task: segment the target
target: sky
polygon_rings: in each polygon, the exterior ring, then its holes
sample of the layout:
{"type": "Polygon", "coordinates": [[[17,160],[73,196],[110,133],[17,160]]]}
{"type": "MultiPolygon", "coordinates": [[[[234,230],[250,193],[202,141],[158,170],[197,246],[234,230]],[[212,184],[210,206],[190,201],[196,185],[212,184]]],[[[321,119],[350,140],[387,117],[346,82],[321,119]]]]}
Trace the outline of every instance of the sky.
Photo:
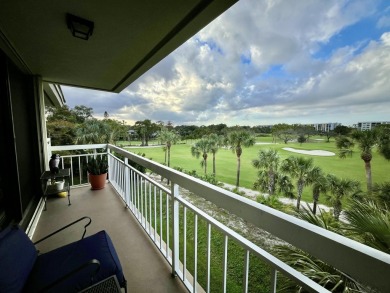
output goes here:
{"type": "Polygon", "coordinates": [[[123,120],[129,125],[133,125],[135,121],[147,119],[154,121],[170,121],[175,125],[204,125],[224,123],[229,126],[240,125],[270,125],[280,123],[320,123],[337,122],[349,126],[364,121],[390,121],[390,0],[241,0],[177,49],[119,94],[62,86],[67,105],[72,108],[76,105],[84,105],[93,108],[95,117],[101,118],[106,110],[113,119],[123,120]]]}

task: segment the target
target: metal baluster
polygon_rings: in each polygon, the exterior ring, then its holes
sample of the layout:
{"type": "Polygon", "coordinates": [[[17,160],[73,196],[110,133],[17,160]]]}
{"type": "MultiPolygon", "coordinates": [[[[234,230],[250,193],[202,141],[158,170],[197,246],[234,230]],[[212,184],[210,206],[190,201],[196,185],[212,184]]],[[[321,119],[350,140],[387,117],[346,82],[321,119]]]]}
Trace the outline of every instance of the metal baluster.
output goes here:
{"type": "Polygon", "coordinates": [[[197,255],[198,235],[198,216],[195,212],[194,219],[194,265],[193,284],[193,292],[196,293],[197,291],[197,255]]]}
{"type": "Polygon", "coordinates": [[[224,253],[223,258],[224,256],[223,267],[223,291],[224,293],[226,292],[227,278],[227,265],[228,247],[228,237],[226,234],[224,237],[224,253]]]}
{"type": "Polygon", "coordinates": [[[248,284],[249,266],[249,250],[247,250],[245,251],[244,266],[244,278],[243,283],[244,289],[243,287],[243,292],[246,293],[248,292],[248,284]]]}

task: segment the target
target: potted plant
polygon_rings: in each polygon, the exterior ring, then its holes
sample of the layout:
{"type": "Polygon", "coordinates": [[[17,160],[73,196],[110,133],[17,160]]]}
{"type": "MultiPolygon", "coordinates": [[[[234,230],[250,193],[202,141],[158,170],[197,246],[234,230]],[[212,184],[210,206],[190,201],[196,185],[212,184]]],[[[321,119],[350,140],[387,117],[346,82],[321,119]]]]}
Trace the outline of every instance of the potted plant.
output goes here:
{"type": "Polygon", "coordinates": [[[89,179],[90,185],[91,183],[91,188],[92,190],[96,190],[103,189],[107,178],[108,166],[107,158],[105,156],[104,158],[100,157],[94,158],[94,157],[90,159],[89,160],[87,164],[87,168],[89,179]]]}

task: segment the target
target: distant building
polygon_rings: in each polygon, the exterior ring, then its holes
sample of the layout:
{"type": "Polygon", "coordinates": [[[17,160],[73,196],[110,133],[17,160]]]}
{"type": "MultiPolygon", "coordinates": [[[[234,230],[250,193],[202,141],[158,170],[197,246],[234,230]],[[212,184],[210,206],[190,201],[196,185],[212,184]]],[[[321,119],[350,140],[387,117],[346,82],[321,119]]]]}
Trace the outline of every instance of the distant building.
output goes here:
{"type": "Polygon", "coordinates": [[[381,122],[358,122],[358,125],[357,123],[356,128],[362,131],[369,130],[373,129],[374,128],[378,125],[385,124],[390,124],[390,121],[383,121],[381,122]]]}
{"type": "Polygon", "coordinates": [[[342,124],[340,123],[334,122],[336,123],[324,123],[308,124],[313,127],[314,127],[316,131],[321,132],[327,132],[332,131],[338,126],[342,124]]]}

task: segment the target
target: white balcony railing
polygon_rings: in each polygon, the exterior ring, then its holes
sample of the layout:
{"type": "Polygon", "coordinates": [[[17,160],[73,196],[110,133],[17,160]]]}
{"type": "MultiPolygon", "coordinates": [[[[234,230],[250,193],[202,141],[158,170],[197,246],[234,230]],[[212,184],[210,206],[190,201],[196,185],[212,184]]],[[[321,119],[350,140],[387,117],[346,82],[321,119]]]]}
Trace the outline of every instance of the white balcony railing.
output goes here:
{"type": "Polygon", "coordinates": [[[172,267],[172,274],[177,275],[191,292],[202,290],[209,292],[212,285],[210,276],[212,231],[216,230],[223,234],[223,248],[222,292],[226,292],[228,274],[227,270],[229,261],[228,246],[229,241],[234,241],[245,250],[242,291],[248,293],[248,275],[250,266],[249,255],[256,256],[271,267],[271,292],[276,292],[277,284],[277,271],[311,292],[330,292],[231,229],[221,223],[183,198],[179,192],[179,186],[199,196],[259,227],[331,265],[343,272],[364,283],[377,288],[383,292],[390,292],[390,255],[366,246],[362,244],[273,209],[167,167],[112,145],[82,145],[80,146],[52,146],[50,152],[77,150],[94,150],[91,154],[62,156],[62,166],[66,164],[71,167],[72,181],[73,185],[87,183],[87,175],[84,166],[90,156],[107,154],[109,162],[109,180],[129,209],[139,221],[145,231],[172,267]],[[201,287],[198,281],[198,245],[202,241],[206,241],[207,253],[206,283],[201,287]],[[132,167],[128,162],[134,162],[169,180],[171,188],[169,189],[132,167]],[[200,219],[207,224],[207,239],[198,239],[198,223],[200,219]],[[187,246],[189,241],[193,241],[192,263],[188,263],[187,246]],[[187,236],[189,222],[192,226],[191,230],[193,235],[187,236]],[[98,153],[96,149],[107,148],[107,153],[98,153]],[[190,222],[188,218],[189,214],[193,217],[190,222]]]}

